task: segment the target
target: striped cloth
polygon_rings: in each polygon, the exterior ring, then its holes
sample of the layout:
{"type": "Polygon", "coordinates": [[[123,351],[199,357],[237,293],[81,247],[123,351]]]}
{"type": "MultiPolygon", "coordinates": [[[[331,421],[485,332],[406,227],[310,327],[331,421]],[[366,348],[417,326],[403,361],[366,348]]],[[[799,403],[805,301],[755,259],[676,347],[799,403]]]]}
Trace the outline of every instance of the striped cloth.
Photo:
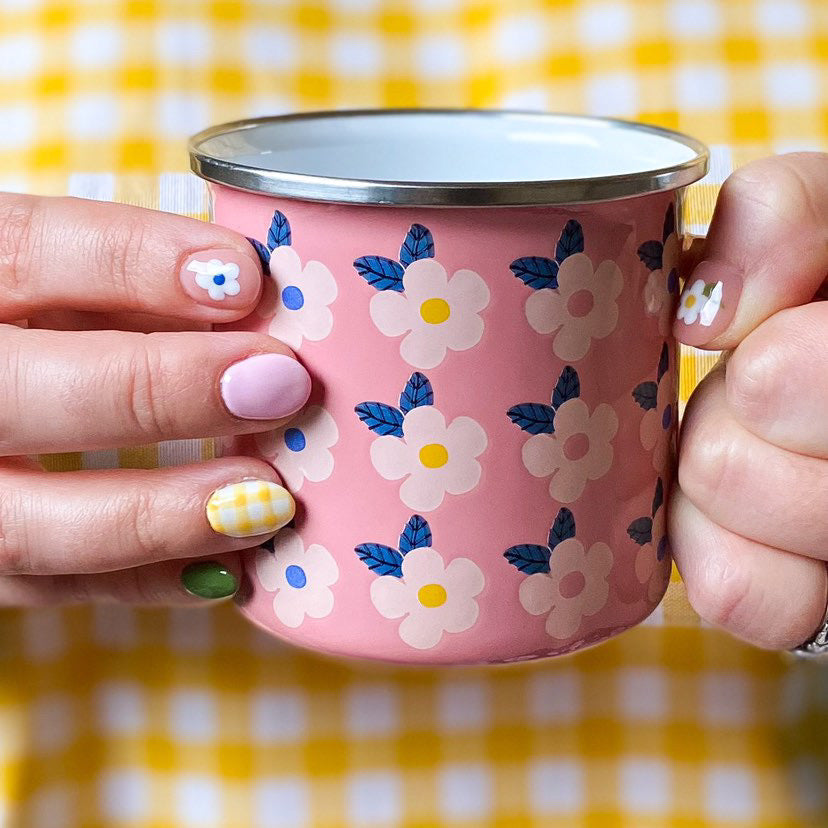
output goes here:
{"type": "MultiPolygon", "coordinates": [[[[204,611],[139,610],[114,606],[0,612],[0,825],[6,828],[213,826],[431,826],[764,826],[828,826],[828,670],[746,647],[700,623],[675,577],[664,603],[645,625],[598,648],[556,661],[495,669],[415,670],[337,663],[283,646],[246,624],[228,605],[204,611]]],[[[720,184],[734,167],[769,152],[828,146],[828,3],[814,0],[305,0],[0,0],[0,188],[116,200],[206,218],[208,207],[204,184],[186,173],[185,136],[211,122],[288,110],[353,106],[512,106],[636,117],[693,133],[713,145],[712,171],[689,194],[689,231],[704,232],[720,184]]],[[[43,458],[49,468],[156,467],[210,457],[212,443],[183,441],[116,451],[43,458]]],[[[684,402],[715,358],[685,349],[680,394],[684,402]]]]}

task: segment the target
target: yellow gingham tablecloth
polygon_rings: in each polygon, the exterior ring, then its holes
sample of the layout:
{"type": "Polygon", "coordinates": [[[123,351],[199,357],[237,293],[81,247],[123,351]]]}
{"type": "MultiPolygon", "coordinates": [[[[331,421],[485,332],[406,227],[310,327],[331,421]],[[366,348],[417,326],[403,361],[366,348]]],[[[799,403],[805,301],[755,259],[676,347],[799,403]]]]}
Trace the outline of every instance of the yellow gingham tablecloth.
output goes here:
{"type": "MultiPolygon", "coordinates": [[[[77,826],[464,826],[808,826],[828,826],[828,670],[746,647],[699,623],[675,578],[666,600],[646,625],[593,650],[555,661],[496,669],[408,670],[325,661],[265,638],[225,605],[208,611],[144,610],[116,607],[0,611],[0,824],[5,828],[73,828],[77,826]]],[[[820,0],[303,0],[0,0],[0,188],[116,200],[207,218],[204,186],[185,171],[184,137],[211,122],[287,110],[352,106],[500,106],[562,110],[633,117],[691,132],[713,145],[712,172],[689,195],[689,230],[704,232],[718,187],[734,166],[766,153],[828,145],[828,3],[820,0]]],[[[117,451],[45,458],[50,468],[147,467],[210,456],[210,443],[182,442],[117,451]]],[[[682,400],[710,367],[713,358],[686,350],[682,359],[682,400]]]]}

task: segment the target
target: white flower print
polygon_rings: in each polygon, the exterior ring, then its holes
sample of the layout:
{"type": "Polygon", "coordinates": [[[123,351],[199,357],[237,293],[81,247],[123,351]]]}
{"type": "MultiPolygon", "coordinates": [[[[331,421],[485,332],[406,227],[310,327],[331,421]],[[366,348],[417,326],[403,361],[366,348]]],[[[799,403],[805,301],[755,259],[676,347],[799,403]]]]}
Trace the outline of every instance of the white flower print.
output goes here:
{"type": "Polygon", "coordinates": [[[382,576],[371,582],[370,593],[372,602],[381,615],[388,619],[404,618],[399,627],[399,635],[403,642],[416,649],[429,649],[437,645],[445,633],[458,633],[470,629],[478,619],[479,609],[476,598],[484,588],[484,577],[479,567],[468,558],[455,558],[446,565],[441,554],[435,548],[421,547],[409,551],[402,560],[402,577],[382,576]]]}
{"type": "Polygon", "coordinates": [[[586,552],[581,542],[575,538],[568,538],[557,545],[551,555],[550,572],[530,574],[519,586],[519,599],[525,610],[534,615],[549,613],[545,626],[547,633],[556,639],[566,639],[576,634],[581,625],[582,619],[596,614],[606,605],[609,594],[609,584],[607,578],[612,567],[613,555],[609,547],[603,543],[596,543],[586,552]]]}
{"type": "Polygon", "coordinates": [[[553,351],[560,359],[574,361],[581,359],[587,354],[593,339],[603,339],[615,330],[619,314],[617,300],[623,288],[624,281],[621,271],[613,261],[604,260],[594,272],[590,258],[583,253],[576,253],[567,257],[561,264],[557,274],[557,289],[547,288],[534,291],[527,299],[525,309],[527,319],[532,328],[542,334],[556,333],[553,343],[553,351]]]}
{"type": "Polygon", "coordinates": [[[644,412],[640,425],[640,437],[642,445],[645,449],[652,452],[652,467],[661,474],[665,473],[670,458],[672,427],[676,417],[675,404],[673,397],[673,387],[672,374],[667,372],[658,383],[657,400],[655,407],[644,412]]]}
{"type": "Polygon", "coordinates": [[[317,619],[328,616],[333,611],[334,597],[330,587],[338,580],[339,572],[336,562],[328,550],[319,544],[312,544],[306,550],[300,536],[292,529],[282,529],[273,542],[273,551],[263,548],[258,551],[255,558],[255,570],[262,587],[267,591],[274,592],[273,607],[277,617],[286,627],[297,628],[302,624],[306,616],[317,619]]]}
{"type": "Polygon", "coordinates": [[[551,476],[549,491],[552,498],[562,503],[572,503],[580,497],[588,480],[595,480],[604,476],[612,466],[613,454],[612,440],[618,429],[618,419],[613,407],[603,402],[591,413],[586,403],[581,398],[574,398],[562,403],[555,413],[555,430],[554,434],[542,433],[531,436],[524,445],[522,452],[524,465],[531,474],[537,477],[551,476]]]}
{"type": "Polygon", "coordinates": [[[676,270],[679,250],[677,237],[674,233],[669,235],[663,246],[662,257],[662,267],[651,271],[645,286],[644,295],[646,311],[649,315],[657,317],[658,329],[662,336],[666,336],[669,332],[671,327],[673,314],[673,294],[677,292],[678,280],[676,270]]]}
{"type": "Polygon", "coordinates": [[[256,312],[263,318],[270,318],[269,334],[295,349],[300,347],[303,340],[318,341],[325,339],[333,329],[333,314],[328,306],[337,298],[338,292],[337,284],[329,269],[320,261],[310,260],[303,268],[300,258],[294,249],[286,244],[272,250],[269,263],[270,277],[266,282],[264,296],[256,312]]]}
{"type": "Polygon", "coordinates": [[[393,337],[407,333],[400,345],[401,356],[412,366],[422,369],[432,368],[443,362],[447,350],[464,351],[476,345],[482,338],[484,326],[480,313],[488,305],[490,297],[489,288],[481,277],[472,270],[458,270],[449,279],[444,267],[432,258],[425,258],[409,263],[402,277],[403,292],[392,290],[378,291],[370,300],[370,315],[376,326],[386,336],[393,337]]]}
{"type": "Polygon", "coordinates": [[[695,323],[700,313],[704,308],[708,301],[708,297],[704,293],[706,286],[705,281],[698,279],[690,286],[685,288],[681,296],[677,317],[688,325],[695,323]]]}
{"type": "Polygon", "coordinates": [[[487,434],[476,421],[466,416],[456,417],[448,426],[443,414],[433,405],[415,407],[405,415],[402,427],[404,437],[380,436],[371,444],[370,455],[375,469],[384,479],[395,480],[406,478],[400,489],[401,501],[415,511],[431,511],[441,504],[446,493],[461,494],[472,490],[480,480],[481,467],[476,458],[487,448],[487,434]]]}
{"type": "Polygon", "coordinates": [[[339,430],[332,416],[321,406],[315,405],[309,407],[285,428],[256,435],[255,442],[260,452],[277,470],[288,487],[294,491],[300,490],[305,480],[320,482],[330,477],[334,468],[334,458],[330,448],[336,444],[339,438],[339,430]]]}
{"type": "Polygon", "coordinates": [[[188,263],[186,270],[194,273],[196,285],[207,291],[210,298],[215,301],[222,301],[227,296],[234,296],[240,293],[240,286],[238,282],[239,266],[234,263],[225,263],[216,258],[208,261],[202,261],[194,260],[188,263]]]}

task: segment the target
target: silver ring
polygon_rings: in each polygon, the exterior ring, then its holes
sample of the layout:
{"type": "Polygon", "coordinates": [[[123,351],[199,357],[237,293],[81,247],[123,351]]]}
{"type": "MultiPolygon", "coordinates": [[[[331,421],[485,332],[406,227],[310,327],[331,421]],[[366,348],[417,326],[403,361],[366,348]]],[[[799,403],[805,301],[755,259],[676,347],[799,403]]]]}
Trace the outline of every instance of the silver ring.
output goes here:
{"type": "Polygon", "coordinates": [[[810,638],[798,646],[794,648],[791,652],[799,656],[824,656],[828,655],[828,608],[826,608],[826,613],[823,622],[815,634],[810,638]]]}

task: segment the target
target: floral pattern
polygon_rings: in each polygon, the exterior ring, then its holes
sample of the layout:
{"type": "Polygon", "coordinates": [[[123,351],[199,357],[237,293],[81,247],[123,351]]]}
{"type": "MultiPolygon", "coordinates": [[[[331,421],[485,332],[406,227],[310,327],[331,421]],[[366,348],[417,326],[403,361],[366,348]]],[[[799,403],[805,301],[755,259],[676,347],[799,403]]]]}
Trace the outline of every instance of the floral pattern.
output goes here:
{"type": "Polygon", "coordinates": [[[355,548],[357,555],[378,577],[371,583],[370,592],[372,603],[382,616],[389,619],[403,618],[398,630],[401,640],[412,648],[423,650],[435,647],[446,633],[459,633],[470,629],[477,621],[479,609],[476,597],[483,591],[485,580],[480,568],[468,558],[455,558],[446,563],[442,554],[432,547],[432,532],[426,520],[419,515],[412,515],[402,531],[398,548],[376,543],[364,543],[355,548]]]}
{"type": "Polygon", "coordinates": [[[640,437],[642,445],[646,450],[651,451],[653,468],[660,473],[665,473],[670,460],[671,452],[674,452],[675,431],[674,426],[677,420],[672,375],[669,369],[669,346],[664,342],[660,357],[656,382],[648,381],[640,384],[633,390],[633,397],[637,403],[645,412],[640,425],[640,437]]]}
{"type": "Polygon", "coordinates": [[[651,515],[638,518],[630,524],[627,531],[631,539],[640,547],[635,559],[635,573],[640,583],[648,586],[647,597],[653,603],[657,602],[663,594],[669,574],[669,544],[666,532],[666,523],[663,480],[658,477],[652,505],[651,515]]]}
{"type": "Polygon", "coordinates": [[[294,491],[300,490],[305,480],[320,482],[329,478],[334,471],[334,456],[330,450],[339,440],[339,430],[332,416],[321,406],[315,405],[309,407],[285,428],[256,435],[255,442],[263,457],[273,464],[288,487],[294,491]]]}
{"type": "Polygon", "coordinates": [[[270,548],[263,546],[255,555],[255,570],[261,586],[268,592],[274,592],[273,607],[276,617],[287,627],[298,628],[307,617],[318,619],[328,616],[334,608],[334,596],[330,587],[338,580],[339,572],[336,562],[328,550],[319,544],[312,544],[306,550],[300,537],[293,529],[285,528],[270,542],[270,548]]]}
{"type": "Polygon", "coordinates": [[[623,275],[617,265],[610,260],[602,261],[595,270],[591,261],[584,252],[584,235],[580,224],[574,220],[568,220],[557,243],[554,259],[540,256],[528,256],[517,259],[509,266],[514,275],[534,291],[527,299],[525,309],[526,318],[532,328],[540,334],[555,334],[552,347],[555,355],[564,360],[575,361],[582,359],[588,353],[592,340],[607,338],[617,327],[619,313],[617,300],[624,286],[623,275]]]}
{"type": "Polygon", "coordinates": [[[479,313],[489,305],[490,293],[485,281],[475,272],[467,269],[458,270],[449,278],[445,268],[434,259],[435,249],[431,232],[424,225],[412,224],[400,251],[400,261],[374,255],[361,257],[353,263],[357,271],[377,292],[370,301],[370,315],[377,328],[387,337],[396,337],[406,334],[400,344],[400,354],[407,363],[416,368],[429,369],[440,365],[445,358],[447,350],[464,351],[474,347],[482,338],[485,325],[479,313]]]}
{"type": "Polygon", "coordinates": [[[577,538],[574,515],[568,508],[561,508],[551,528],[547,544],[521,544],[508,548],[503,555],[509,563],[528,576],[519,586],[519,600],[524,609],[533,616],[547,614],[545,629],[550,637],[561,640],[572,638],[580,630],[583,620],[600,612],[610,598],[608,577],[613,564],[612,550],[602,542],[595,543],[587,550],[577,538]]]}
{"type": "Polygon", "coordinates": [[[723,282],[717,282],[705,283],[702,279],[698,279],[691,285],[686,286],[681,296],[677,314],[677,318],[686,324],[691,325],[698,321],[701,326],[710,327],[718,314],[722,306],[723,282]]]}
{"type": "Polygon", "coordinates": [[[524,466],[534,477],[550,477],[549,490],[551,497],[558,502],[571,503],[580,498],[588,480],[596,480],[607,474],[611,467],[613,459],[612,441],[618,431],[618,419],[613,407],[602,402],[592,412],[580,396],[580,380],[573,366],[566,366],[552,392],[551,405],[536,403],[524,403],[513,407],[506,413],[513,422],[531,435],[523,446],[522,455],[524,466]]]}
{"type": "Polygon", "coordinates": [[[447,423],[445,417],[434,405],[434,395],[431,384],[426,376],[418,372],[411,376],[401,395],[399,408],[378,402],[361,402],[355,409],[357,416],[372,431],[380,436],[371,444],[370,454],[373,466],[382,477],[389,480],[405,479],[400,488],[400,498],[409,509],[426,512],[434,510],[442,503],[446,494],[458,495],[468,492],[477,486],[482,472],[478,458],[487,447],[487,434],[476,421],[463,415],[447,423]]]}
{"type": "Polygon", "coordinates": [[[186,270],[195,274],[195,282],[201,288],[207,291],[209,298],[215,301],[223,301],[226,296],[234,296],[239,294],[240,290],[238,279],[240,270],[238,265],[234,263],[225,263],[216,258],[205,261],[193,260],[187,264],[186,270]]]}
{"type": "Polygon", "coordinates": [[[642,262],[650,271],[644,290],[644,296],[646,312],[657,319],[659,333],[664,337],[669,333],[672,321],[674,302],[674,298],[678,293],[678,271],[679,241],[675,229],[675,209],[671,202],[666,212],[664,221],[661,241],[655,240],[644,242],[638,249],[637,253],[642,262]]]}
{"type": "Polygon", "coordinates": [[[299,256],[291,246],[292,236],[288,220],[278,209],[274,215],[268,235],[267,247],[259,243],[253,244],[261,258],[269,250],[268,267],[270,278],[266,280],[263,297],[256,311],[260,317],[270,319],[269,334],[281,340],[294,349],[299,348],[303,340],[320,341],[326,338],[333,330],[333,315],[329,307],[338,296],[337,283],[329,269],[321,261],[309,260],[304,267],[299,256]]]}

